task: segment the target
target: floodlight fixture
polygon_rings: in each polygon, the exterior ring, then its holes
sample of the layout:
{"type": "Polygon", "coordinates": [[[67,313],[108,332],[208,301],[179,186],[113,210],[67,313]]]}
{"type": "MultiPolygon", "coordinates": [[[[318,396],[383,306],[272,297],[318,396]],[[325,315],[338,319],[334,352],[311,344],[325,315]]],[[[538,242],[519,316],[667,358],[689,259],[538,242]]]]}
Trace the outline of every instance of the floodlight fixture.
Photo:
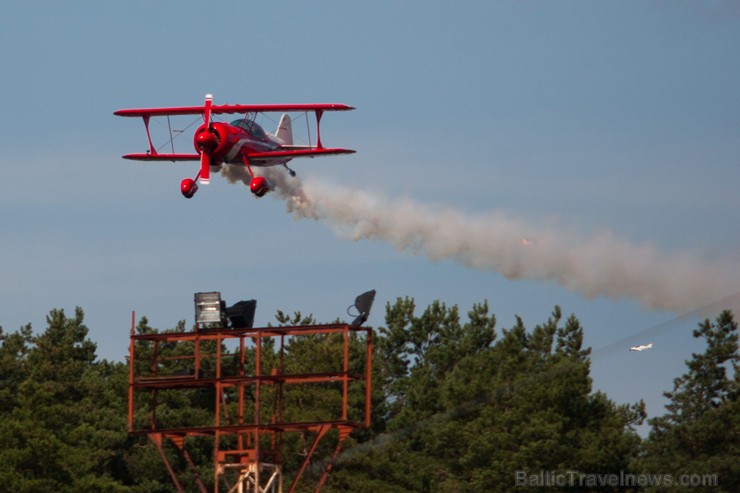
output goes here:
{"type": "Polygon", "coordinates": [[[222,304],[220,292],[200,292],[194,294],[195,316],[196,325],[205,324],[221,324],[222,320],[223,302],[222,304]]]}
{"type": "Polygon", "coordinates": [[[233,306],[226,308],[226,314],[230,322],[231,327],[235,329],[246,328],[252,328],[254,323],[254,318],[256,307],[256,300],[252,299],[253,300],[243,300],[236,303],[233,306]]]}
{"type": "MultiPolygon", "coordinates": [[[[376,292],[375,290],[371,290],[357,296],[355,300],[354,307],[358,312],[351,324],[352,327],[360,327],[368,318],[375,296],[376,292]]],[[[349,312],[351,305],[346,312],[351,315],[349,312]]]]}

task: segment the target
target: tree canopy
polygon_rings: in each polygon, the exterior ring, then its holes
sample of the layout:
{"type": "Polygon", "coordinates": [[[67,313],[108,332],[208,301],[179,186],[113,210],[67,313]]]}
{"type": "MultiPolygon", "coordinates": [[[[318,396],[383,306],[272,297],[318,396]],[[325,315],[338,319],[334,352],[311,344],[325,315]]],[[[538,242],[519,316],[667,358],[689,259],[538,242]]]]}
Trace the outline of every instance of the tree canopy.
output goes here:
{"type": "MultiPolygon", "coordinates": [[[[740,381],[737,325],[731,312],[722,312],[714,321],[704,320],[693,333],[707,348],[686,362],[687,372],[675,379],[664,415],[650,419],[651,432],[642,440],[635,429],[646,419],[644,403],[616,404],[605,393],[592,390],[589,348],[583,346],[584,329],[575,315],[564,316],[557,305],[547,320],[529,330],[518,316],[510,327],[499,328],[487,302],[477,303],[463,316],[458,307],[436,301],[419,312],[412,298],[400,298],[386,306],[385,326],[376,328],[373,361],[373,420],[370,428],[351,435],[336,463],[324,492],[440,492],[523,491],[528,488],[515,482],[517,475],[549,472],[601,474],[717,474],[720,491],[740,491],[740,381]]],[[[113,492],[148,493],[175,491],[156,449],[145,440],[127,434],[128,363],[99,360],[80,307],[70,316],[56,308],[47,315],[47,327],[37,334],[29,324],[12,333],[0,332],[0,486],[5,491],[113,492]]],[[[285,345],[295,372],[320,371],[341,347],[341,340],[327,335],[292,339],[285,345]]],[[[213,398],[196,389],[183,393],[163,394],[157,419],[199,423],[212,413],[213,398]]],[[[322,387],[297,391],[286,396],[286,414],[319,419],[339,397],[336,389],[322,387]]],[[[205,439],[186,444],[205,484],[212,480],[212,443],[205,439]]],[[[286,475],[295,470],[306,445],[305,436],[285,438],[286,475]]],[[[277,325],[313,324],[313,317],[277,312],[277,325]]],[[[261,349],[266,370],[277,361],[277,349],[269,342],[261,349]]],[[[194,475],[172,450],[164,450],[179,473],[194,475]]],[[[351,358],[360,365],[365,357],[360,342],[352,341],[351,358]]],[[[138,334],[158,332],[143,317],[135,327],[138,334]]],[[[159,349],[174,357],[188,348],[173,346],[159,349]]],[[[543,491],[565,491],[571,486],[544,485],[543,491]]],[[[629,491],[629,487],[597,487],[601,491],[629,491]]],[[[186,331],[182,321],[168,331],[186,331]]],[[[329,457],[331,448],[317,452],[319,457],[329,457]]]]}
{"type": "Polygon", "coordinates": [[[692,335],[707,342],[705,353],[692,354],[692,358],[686,362],[687,372],[674,380],[674,390],[663,394],[671,401],[666,406],[666,415],[650,419],[651,431],[644,445],[644,455],[637,461],[642,471],[660,471],[677,477],[682,474],[716,474],[723,491],[740,491],[740,380],[738,344],[738,327],[731,312],[723,311],[713,323],[706,319],[692,335]]]}

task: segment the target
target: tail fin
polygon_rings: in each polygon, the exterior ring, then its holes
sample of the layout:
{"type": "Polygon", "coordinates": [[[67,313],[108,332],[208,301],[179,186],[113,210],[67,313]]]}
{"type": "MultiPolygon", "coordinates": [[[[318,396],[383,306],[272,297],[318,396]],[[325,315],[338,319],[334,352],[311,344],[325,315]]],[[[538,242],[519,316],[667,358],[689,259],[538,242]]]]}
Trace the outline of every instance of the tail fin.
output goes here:
{"type": "Polygon", "coordinates": [[[652,341],[651,343],[649,343],[645,346],[649,349],[652,349],[653,345],[652,341]]]}
{"type": "Polygon", "coordinates": [[[291,119],[288,114],[283,114],[279,122],[277,129],[275,133],[275,137],[281,141],[283,145],[293,145],[293,139],[291,119]]]}

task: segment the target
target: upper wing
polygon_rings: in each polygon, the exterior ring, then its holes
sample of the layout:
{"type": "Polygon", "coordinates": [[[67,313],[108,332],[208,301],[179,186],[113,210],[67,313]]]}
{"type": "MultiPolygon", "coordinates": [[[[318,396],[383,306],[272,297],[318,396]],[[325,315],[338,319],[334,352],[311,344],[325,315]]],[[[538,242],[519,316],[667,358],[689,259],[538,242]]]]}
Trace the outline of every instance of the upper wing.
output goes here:
{"type": "MultiPolygon", "coordinates": [[[[211,114],[225,114],[259,112],[286,112],[309,111],[341,111],[352,110],[356,108],[344,104],[328,103],[321,103],[317,104],[272,104],[250,105],[211,105],[211,114]]],[[[188,107],[169,107],[157,108],[123,109],[115,111],[114,114],[118,116],[131,117],[140,117],[186,115],[192,115],[203,114],[205,111],[205,106],[192,106],[188,107]]]]}

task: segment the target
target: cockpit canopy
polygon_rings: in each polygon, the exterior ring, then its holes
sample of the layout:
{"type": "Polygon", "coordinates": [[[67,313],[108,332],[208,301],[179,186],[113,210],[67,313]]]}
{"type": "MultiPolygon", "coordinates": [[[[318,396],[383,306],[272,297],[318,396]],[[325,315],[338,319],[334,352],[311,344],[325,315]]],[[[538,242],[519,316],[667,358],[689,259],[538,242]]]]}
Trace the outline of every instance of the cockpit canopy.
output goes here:
{"type": "Polygon", "coordinates": [[[233,126],[239,127],[246,131],[252,138],[263,141],[267,141],[269,140],[263,128],[253,120],[245,119],[239,119],[231,122],[230,124],[233,126]]]}

